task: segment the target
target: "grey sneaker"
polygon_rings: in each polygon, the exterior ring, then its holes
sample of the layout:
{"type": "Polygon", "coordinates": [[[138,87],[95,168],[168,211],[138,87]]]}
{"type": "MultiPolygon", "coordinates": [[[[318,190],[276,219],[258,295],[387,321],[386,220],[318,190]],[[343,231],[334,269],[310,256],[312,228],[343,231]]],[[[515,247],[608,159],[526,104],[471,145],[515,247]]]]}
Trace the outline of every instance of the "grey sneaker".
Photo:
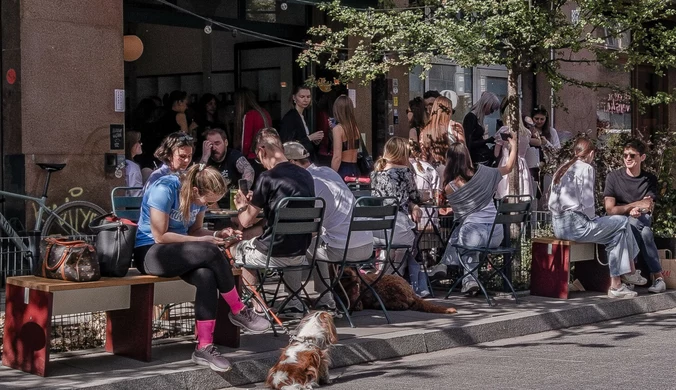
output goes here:
{"type": "Polygon", "coordinates": [[[630,284],[639,285],[639,286],[647,284],[647,279],[641,276],[641,271],[639,270],[635,270],[634,273],[630,274],[626,274],[621,276],[621,280],[623,283],[630,284]]]}
{"type": "Polygon", "coordinates": [[[465,279],[465,280],[469,279],[465,284],[464,282],[461,291],[461,293],[474,293],[480,290],[478,283],[473,279],[469,278],[465,279]]]}
{"type": "Polygon", "coordinates": [[[651,287],[648,288],[648,291],[652,293],[660,293],[666,291],[666,284],[663,279],[664,278],[658,278],[656,279],[655,279],[651,287]]]}
{"type": "Polygon", "coordinates": [[[230,362],[224,357],[220,353],[213,344],[209,344],[201,349],[196,348],[192,355],[192,361],[199,365],[209,366],[212,370],[220,372],[226,372],[232,369],[230,362]]]}
{"type": "Polygon", "coordinates": [[[427,270],[428,277],[431,279],[442,279],[446,278],[447,274],[447,265],[443,263],[439,263],[430,269],[427,270]]]}
{"type": "Polygon", "coordinates": [[[254,333],[260,333],[264,332],[269,329],[271,325],[269,321],[264,317],[257,315],[253,309],[246,307],[236,315],[231,312],[228,315],[231,322],[235,325],[240,327],[249,332],[254,333]]]}
{"type": "Polygon", "coordinates": [[[636,292],[631,290],[623,283],[620,287],[616,289],[611,287],[608,291],[608,297],[611,298],[633,298],[637,296],[636,292]]]}

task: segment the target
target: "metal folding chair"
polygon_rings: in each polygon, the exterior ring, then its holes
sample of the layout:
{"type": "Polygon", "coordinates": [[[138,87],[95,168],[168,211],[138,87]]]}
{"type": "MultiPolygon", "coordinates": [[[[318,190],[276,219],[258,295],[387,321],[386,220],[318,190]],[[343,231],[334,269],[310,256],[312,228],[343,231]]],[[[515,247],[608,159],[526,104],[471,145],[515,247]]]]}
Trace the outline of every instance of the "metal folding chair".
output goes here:
{"type": "MultiPolygon", "coordinates": [[[[489,266],[492,270],[485,280],[490,281],[497,273],[501,276],[505,284],[511,291],[516,303],[518,299],[510,278],[506,274],[511,268],[511,258],[518,248],[511,246],[510,226],[517,223],[520,234],[523,223],[529,222],[532,200],[531,196],[509,195],[498,202],[497,213],[489,234],[489,239],[485,245],[472,247],[454,243],[448,243],[456,248],[465,272],[453,284],[446,295],[446,299],[460,282],[466,277],[470,277],[474,272],[482,267],[489,266]],[[503,244],[495,248],[489,248],[489,242],[494,230],[497,225],[503,225],[504,236],[503,244]],[[462,257],[473,252],[479,252],[479,260],[471,270],[465,265],[462,257]],[[499,255],[504,258],[501,267],[491,259],[490,255],[499,255]]],[[[475,278],[489,305],[493,304],[485,287],[480,278],[475,278]]]]}
{"type": "Polygon", "coordinates": [[[114,187],[111,192],[111,203],[113,211],[118,217],[130,220],[134,222],[138,222],[140,216],[140,212],[143,196],[128,196],[128,191],[141,190],[144,188],[140,187],[114,187]]]}
{"type": "MultiPolygon", "coordinates": [[[[317,265],[316,269],[322,282],[328,288],[318,298],[326,294],[333,294],[335,300],[345,315],[351,327],[355,327],[350,315],[351,311],[336,292],[335,288],[340,282],[346,268],[353,268],[363,284],[367,287],[378,301],[388,323],[391,323],[388,313],[382,301],[373,286],[377,283],[384,274],[381,272],[372,284],[367,283],[360,271],[360,267],[366,265],[374,265],[377,259],[372,255],[369,259],[357,261],[348,261],[347,254],[352,232],[381,230],[385,232],[390,231],[389,237],[386,236],[386,244],[385,248],[389,253],[390,245],[394,232],[398,207],[398,201],[392,197],[385,198],[366,196],[357,199],[352,209],[352,215],[343,257],[340,263],[328,262],[326,263],[339,265],[339,271],[329,284],[325,281],[330,279],[328,274],[325,279],[317,265]]],[[[360,293],[356,301],[361,299],[363,292],[360,293]]],[[[323,260],[316,260],[317,264],[323,260]]]]}
{"type": "MultiPolygon", "coordinates": [[[[283,283],[288,294],[279,307],[280,313],[289,301],[295,297],[299,299],[303,306],[304,315],[309,311],[309,307],[300,296],[301,292],[305,294],[305,298],[309,299],[305,288],[311,278],[311,272],[308,272],[308,276],[297,291],[290,287],[284,278],[284,272],[312,270],[314,266],[314,256],[303,264],[291,266],[283,266],[271,265],[270,261],[277,239],[282,236],[289,235],[312,234],[320,235],[324,213],[325,203],[322,198],[312,197],[286,197],[277,202],[273,211],[273,220],[271,236],[271,244],[267,252],[265,266],[249,265],[244,258],[243,268],[256,271],[258,278],[257,292],[267,301],[264,285],[266,281],[267,271],[276,271],[280,278],[272,297],[269,301],[271,307],[278,298],[278,293],[283,283]]],[[[316,254],[317,241],[314,249],[316,254]]]]}

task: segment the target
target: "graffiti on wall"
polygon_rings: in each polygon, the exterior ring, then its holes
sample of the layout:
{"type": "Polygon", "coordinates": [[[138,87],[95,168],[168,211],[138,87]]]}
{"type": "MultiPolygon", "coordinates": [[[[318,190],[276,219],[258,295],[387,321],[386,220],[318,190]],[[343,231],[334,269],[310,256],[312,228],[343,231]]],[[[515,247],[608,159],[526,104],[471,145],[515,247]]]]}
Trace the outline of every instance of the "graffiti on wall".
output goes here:
{"type": "MultiPolygon", "coordinates": [[[[78,230],[85,230],[91,221],[99,215],[89,208],[71,208],[58,215],[67,223],[78,230]]],[[[84,194],[84,189],[81,187],[73,187],[67,191],[68,194],[61,203],[46,204],[46,207],[53,211],[58,207],[71,201],[76,200],[84,194]]],[[[33,210],[33,220],[37,219],[39,211],[38,205],[32,202],[31,202],[33,210]]],[[[43,215],[43,219],[47,217],[43,215]]]]}

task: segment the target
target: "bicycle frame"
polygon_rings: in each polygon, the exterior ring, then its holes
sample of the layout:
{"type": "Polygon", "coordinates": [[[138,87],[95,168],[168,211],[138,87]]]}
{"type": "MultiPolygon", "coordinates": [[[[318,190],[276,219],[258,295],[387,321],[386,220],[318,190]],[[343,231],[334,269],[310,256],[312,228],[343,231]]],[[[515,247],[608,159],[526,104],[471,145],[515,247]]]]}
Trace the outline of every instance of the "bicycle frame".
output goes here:
{"type": "MultiPolygon", "coordinates": [[[[14,198],[35,203],[38,205],[38,211],[33,231],[40,231],[42,227],[43,217],[46,213],[48,217],[53,215],[60,224],[70,230],[70,233],[77,235],[78,231],[65,220],[51,210],[46,204],[47,197],[45,196],[39,198],[0,190],[0,196],[5,196],[10,198],[14,198]]],[[[2,213],[0,213],[0,224],[5,231],[11,236],[19,237],[11,227],[9,223],[2,213]]]]}

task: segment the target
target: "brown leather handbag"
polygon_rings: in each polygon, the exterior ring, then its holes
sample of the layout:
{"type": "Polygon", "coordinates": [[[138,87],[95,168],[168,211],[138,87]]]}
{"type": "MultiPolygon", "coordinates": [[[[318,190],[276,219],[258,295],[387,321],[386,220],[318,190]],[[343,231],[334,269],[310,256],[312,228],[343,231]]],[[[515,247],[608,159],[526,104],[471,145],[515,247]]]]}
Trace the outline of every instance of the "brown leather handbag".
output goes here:
{"type": "Polygon", "coordinates": [[[95,249],[92,245],[80,240],[69,240],[64,238],[48,237],[43,240],[41,252],[43,254],[40,259],[41,264],[37,264],[36,275],[47,278],[78,282],[82,282],[99,280],[101,276],[100,269],[95,249]]]}

